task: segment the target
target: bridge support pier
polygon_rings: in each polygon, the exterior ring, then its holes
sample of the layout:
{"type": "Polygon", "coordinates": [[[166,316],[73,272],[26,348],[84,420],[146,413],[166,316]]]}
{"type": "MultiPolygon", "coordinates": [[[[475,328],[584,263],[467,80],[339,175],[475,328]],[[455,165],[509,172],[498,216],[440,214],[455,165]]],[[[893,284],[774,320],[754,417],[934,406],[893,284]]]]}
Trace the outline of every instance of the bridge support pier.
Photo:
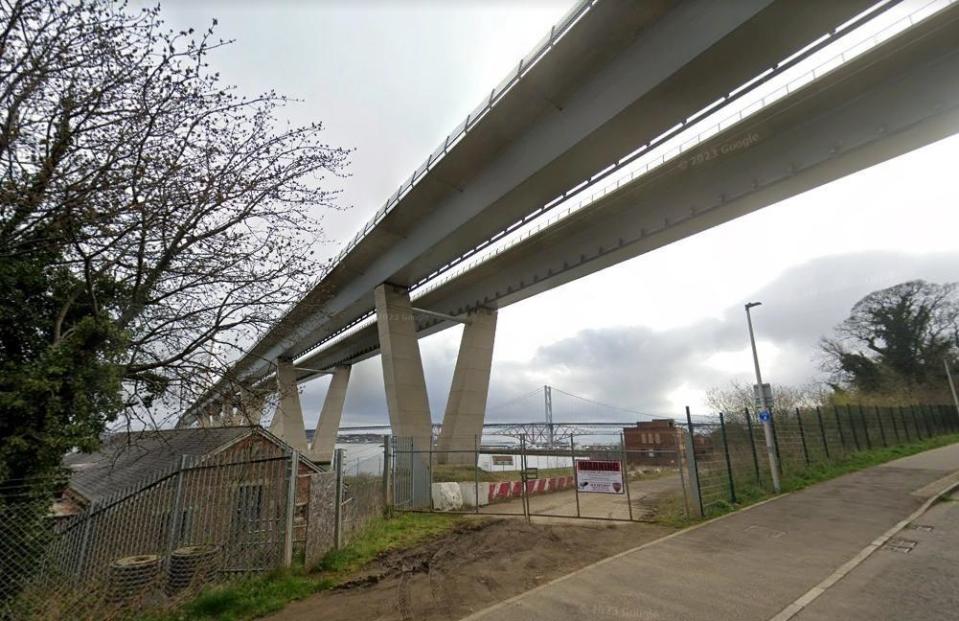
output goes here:
{"type": "MultiPolygon", "coordinates": [[[[408,456],[411,479],[409,488],[413,490],[409,501],[412,508],[430,507],[431,497],[428,455],[432,444],[432,425],[421,355],[419,349],[414,317],[408,292],[389,284],[382,284],[374,289],[375,307],[387,404],[392,432],[397,439],[398,459],[408,459],[399,453],[404,450],[408,456]]],[[[404,500],[397,498],[398,504],[404,500]]]]}
{"type": "Polygon", "coordinates": [[[497,318],[497,310],[480,309],[470,314],[463,331],[440,435],[437,446],[437,459],[439,463],[474,465],[476,457],[474,453],[475,444],[482,433],[488,394],[497,318]]]}
{"type": "Polygon", "coordinates": [[[307,452],[304,422],[296,379],[296,369],[290,360],[278,359],[276,363],[276,373],[278,392],[278,405],[270,426],[269,431],[283,440],[294,449],[302,453],[307,452]]]}
{"type": "Polygon", "coordinates": [[[340,424],[346,393],[351,372],[351,366],[343,366],[335,368],[314,433],[308,456],[314,461],[320,463],[332,463],[338,430],[340,424]]]}

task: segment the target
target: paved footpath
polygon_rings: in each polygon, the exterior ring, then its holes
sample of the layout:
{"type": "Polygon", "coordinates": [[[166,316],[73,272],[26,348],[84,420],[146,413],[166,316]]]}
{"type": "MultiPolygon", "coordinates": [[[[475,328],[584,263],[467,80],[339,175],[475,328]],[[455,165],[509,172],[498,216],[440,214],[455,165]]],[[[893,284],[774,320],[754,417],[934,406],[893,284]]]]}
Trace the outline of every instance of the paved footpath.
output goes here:
{"type": "Polygon", "coordinates": [[[468,617],[469,621],[550,621],[592,619],[627,619],[659,621],[783,620],[797,610],[796,621],[819,621],[829,619],[957,619],[956,583],[959,530],[947,527],[959,513],[949,502],[935,505],[912,524],[925,526],[927,518],[943,525],[930,531],[908,527],[893,536],[892,544],[902,539],[918,542],[909,553],[881,546],[861,564],[853,566],[850,561],[923,506],[926,501],[959,480],[959,448],[959,443],[885,464],[807,488],[607,559],[468,617]],[[902,578],[896,593],[881,584],[902,578]],[[936,552],[936,540],[951,547],[951,551],[936,552]],[[920,595],[903,602],[904,593],[913,593],[921,587],[920,595]],[[793,606],[798,599],[807,606],[800,610],[793,606]],[[883,605],[884,600],[896,600],[896,607],[883,605]],[[837,569],[849,572],[837,580],[837,569]],[[812,591],[820,597],[806,601],[812,591]],[[813,590],[828,585],[824,592],[813,590]]]}

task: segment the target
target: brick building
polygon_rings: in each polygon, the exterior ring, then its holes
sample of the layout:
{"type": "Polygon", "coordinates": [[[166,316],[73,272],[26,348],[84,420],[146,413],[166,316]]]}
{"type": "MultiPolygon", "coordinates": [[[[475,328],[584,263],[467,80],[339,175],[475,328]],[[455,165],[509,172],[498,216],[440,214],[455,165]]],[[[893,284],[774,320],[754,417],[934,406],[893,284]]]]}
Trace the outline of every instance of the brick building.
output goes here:
{"type": "Polygon", "coordinates": [[[677,465],[677,443],[681,430],[675,426],[675,421],[671,419],[656,420],[637,422],[635,426],[624,428],[624,439],[628,464],[663,467],[677,465]]]}

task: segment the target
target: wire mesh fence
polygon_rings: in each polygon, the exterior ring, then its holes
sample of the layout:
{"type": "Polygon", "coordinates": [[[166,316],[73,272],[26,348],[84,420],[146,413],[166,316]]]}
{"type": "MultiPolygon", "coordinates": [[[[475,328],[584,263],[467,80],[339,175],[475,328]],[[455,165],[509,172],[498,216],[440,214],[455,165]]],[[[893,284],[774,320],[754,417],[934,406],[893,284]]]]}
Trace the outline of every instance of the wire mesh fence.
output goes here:
{"type": "Polygon", "coordinates": [[[458,441],[456,450],[442,448],[442,442],[392,437],[390,441],[389,475],[393,500],[397,509],[424,510],[532,517],[675,522],[683,518],[709,516],[766,493],[773,489],[770,451],[774,455],[780,475],[788,477],[822,465],[841,461],[858,452],[901,445],[943,434],[959,432],[959,417],[952,407],[915,405],[907,407],[846,406],[809,408],[777,413],[767,423],[748,410],[736,413],[668,419],[641,422],[618,433],[563,434],[531,444],[526,437],[484,435],[458,441]],[[616,486],[601,491],[586,489],[582,469],[588,467],[615,473],[616,486]],[[767,449],[765,427],[769,424],[771,447],[767,449]]]}
{"type": "Polygon", "coordinates": [[[565,519],[586,518],[604,520],[654,520],[666,514],[684,513],[684,492],[679,453],[676,447],[677,430],[671,425],[628,441],[623,433],[556,434],[550,439],[531,443],[526,436],[486,434],[456,441],[457,449],[444,449],[442,442],[418,445],[409,438],[392,438],[392,491],[396,508],[491,515],[565,519]]]}
{"type": "Polygon", "coordinates": [[[4,579],[0,583],[0,615],[10,619],[119,619],[143,607],[163,607],[195,593],[201,586],[231,575],[263,571],[281,566],[295,543],[296,519],[292,502],[298,473],[290,457],[271,457],[238,461],[234,455],[199,458],[184,457],[177,468],[157,474],[151,481],[95,500],[72,516],[52,517],[50,488],[31,496],[4,495],[0,510],[4,539],[0,565],[4,579]]]}
{"type": "MultiPolygon", "coordinates": [[[[959,416],[953,406],[919,405],[892,407],[842,405],[801,409],[775,413],[769,420],[773,452],[783,477],[800,476],[811,469],[841,461],[858,452],[894,447],[946,434],[959,433],[959,416]]],[[[684,458],[688,463],[692,454],[689,491],[705,516],[757,493],[764,493],[772,489],[771,467],[762,423],[755,414],[747,411],[712,417],[688,417],[688,426],[694,451],[684,450],[684,458]]]]}
{"type": "Polygon", "coordinates": [[[90,619],[103,620],[134,618],[144,610],[169,608],[192,596],[208,584],[301,563],[311,568],[329,551],[350,541],[371,521],[383,515],[386,503],[381,454],[347,465],[341,452],[334,468],[324,471],[294,453],[253,457],[242,453],[182,458],[177,467],[159,472],[152,479],[85,504],[69,495],[68,477],[0,482],[0,620],[90,619]]]}

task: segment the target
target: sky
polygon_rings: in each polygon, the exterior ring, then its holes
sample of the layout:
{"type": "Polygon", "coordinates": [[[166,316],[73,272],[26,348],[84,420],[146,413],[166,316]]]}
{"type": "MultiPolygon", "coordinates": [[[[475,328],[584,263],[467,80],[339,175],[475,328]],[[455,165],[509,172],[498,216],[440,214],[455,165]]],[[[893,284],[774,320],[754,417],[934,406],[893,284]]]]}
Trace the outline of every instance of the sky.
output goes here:
{"type": "MultiPolygon", "coordinates": [[[[753,315],[765,380],[793,385],[823,379],[817,343],[847,316],[852,304],[871,291],[916,278],[937,282],[959,281],[959,185],[955,180],[959,135],[866,170],[506,308],[499,313],[487,421],[542,419],[542,393],[513,401],[543,385],[625,409],[660,415],[679,415],[685,406],[706,413],[705,390],[751,379],[753,370],[742,304],[761,300],[753,315]]],[[[292,124],[323,123],[327,143],[354,149],[347,178],[325,180],[326,187],[340,189],[342,210],[321,212],[326,238],[317,241],[317,251],[332,257],[440,142],[571,6],[571,0],[444,2],[439,0],[281,1],[171,0],[162,4],[164,16],[173,28],[203,27],[216,17],[219,36],[237,41],[210,57],[211,68],[247,95],[271,89],[297,99],[282,114],[292,124]]],[[[387,423],[380,358],[376,357],[354,366],[342,425],[387,423]]],[[[433,419],[441,422],[462,328],[454,328],[420,340],[433,419]]],[[[554,420],[619,419],[631,416],[554,392],[554,420]]],[[[329,380],[320,378],[303,386],[302,401],[308,426],[316,421],[329,380]]]]}

